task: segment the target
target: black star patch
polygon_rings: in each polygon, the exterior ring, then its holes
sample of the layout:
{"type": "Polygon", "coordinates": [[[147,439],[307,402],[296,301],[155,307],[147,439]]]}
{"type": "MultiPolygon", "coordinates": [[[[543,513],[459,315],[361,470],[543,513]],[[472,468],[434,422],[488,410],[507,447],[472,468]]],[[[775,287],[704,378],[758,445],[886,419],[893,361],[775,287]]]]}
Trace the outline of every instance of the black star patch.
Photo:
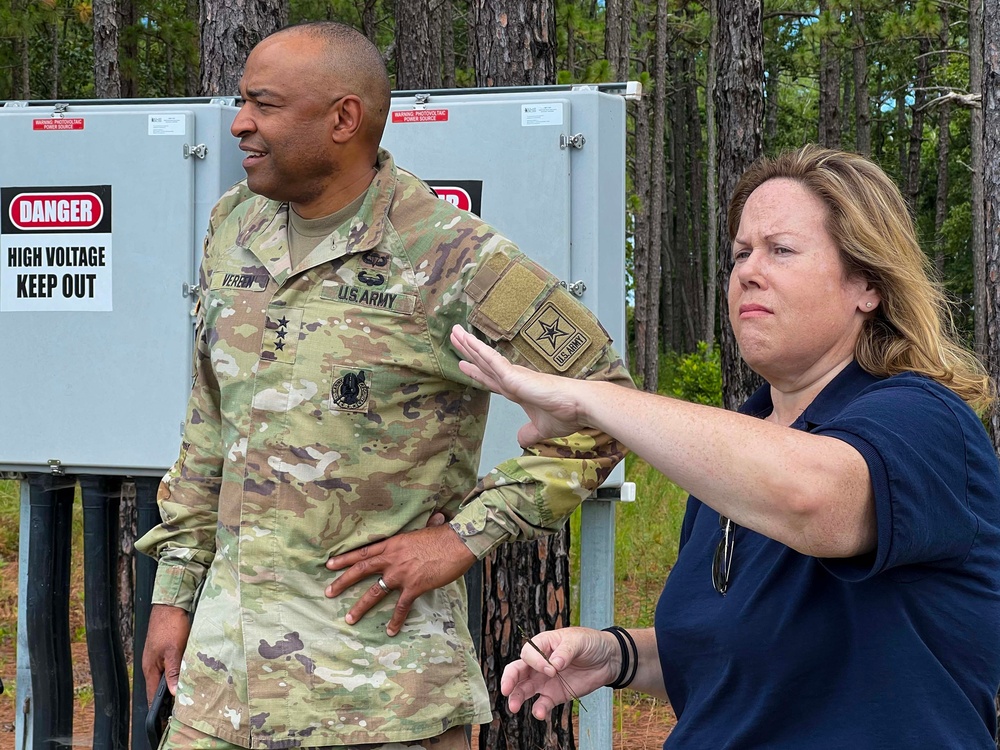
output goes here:
{"type": "Polygon", "coordinates": [[[541,329],[541,333],[537,341],[541,342],[543,338],[552,349],[556,349],[560,338],[570,335],[568,331],[564,331],[559,328],[561,320],[558,316],[549,321],[539,320],[539,326],[541,329]]]}
{"type": "Polygon", "coordinates": [[[282,307],[280,311],[281,318],[275,317],[279,311],[267,315],[264,329],[260,355],[262,360],[281,362],[289,364],[294,362],[301,328],[302,310],[282,307]]]}

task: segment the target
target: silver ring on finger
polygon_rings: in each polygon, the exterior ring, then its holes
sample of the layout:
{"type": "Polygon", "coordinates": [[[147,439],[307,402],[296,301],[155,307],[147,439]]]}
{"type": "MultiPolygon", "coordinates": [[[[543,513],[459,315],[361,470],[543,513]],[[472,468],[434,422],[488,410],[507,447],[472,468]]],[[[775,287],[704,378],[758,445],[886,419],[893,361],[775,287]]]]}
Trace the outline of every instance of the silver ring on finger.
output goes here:
{"type": "Polygon", "coordinates": [[[385,581],[383,577],[379,576],[377,581],[377,585],[381,588],[384,593],[388,594],[391,590],[385,581]]]}

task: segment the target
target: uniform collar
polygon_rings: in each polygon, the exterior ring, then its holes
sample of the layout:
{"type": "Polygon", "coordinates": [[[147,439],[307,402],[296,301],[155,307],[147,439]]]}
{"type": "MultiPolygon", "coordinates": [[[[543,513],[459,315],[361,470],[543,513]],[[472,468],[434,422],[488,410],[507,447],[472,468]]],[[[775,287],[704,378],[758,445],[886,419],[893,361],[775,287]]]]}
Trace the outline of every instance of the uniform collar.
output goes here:
{"type": "MultiPolygon", "coordinates": [[[[881,379],[865,371],[856,361],[852,360],[841,372],[837,374],[815,398],[791,426],[795,428],[807,430],[830,420],[844,408],[863,389],[877,382],[881,379]]],[[[765,383],[738,409],[742,413],[763,418],[770,414],[773,409],[770,386],[765,383]]]]}
{"type": "MultiPolygon", "coordinates": [[[[389,152],[379,148],[376,165],[376,174],[366,193],[363,203],[357,214],[321,242],[305,259],[303,268],[311,268],[347,255],[364,252],[378,246],[386,230],[389,210],[397,183],[397,169],[389,152]]],[[[279,203],[258,196],[259,208],[249,211],[235,242],[258,258],[279,285],[290,275],[290,259],[288,251],[288,237],[289,207],[287,203],[279,203]]]]}

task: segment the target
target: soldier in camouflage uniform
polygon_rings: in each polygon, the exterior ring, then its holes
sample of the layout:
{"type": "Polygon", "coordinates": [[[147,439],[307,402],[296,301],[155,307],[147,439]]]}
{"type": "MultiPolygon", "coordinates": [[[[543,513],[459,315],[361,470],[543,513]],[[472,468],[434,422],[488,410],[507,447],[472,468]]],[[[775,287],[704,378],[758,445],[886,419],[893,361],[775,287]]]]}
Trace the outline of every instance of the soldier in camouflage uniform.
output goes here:
{"type": "Polygon", "coordinates": [[[468,631],[463,572],[505,540],[530,539],[551,531],[606,478],[625,450],[602,432],[583,433],[535,445],[476,480],[489,396],[462,372],[448,338],[453,324],[469,326],[516,361],[550,372],[629,384],[629,378],[601,325],[548,274],[485,223],[443,201],[378,147],[389,104],[389,85],[379,54],[361,34],[338,24],[324,23],[288,28],[262,41],[249,56],[241,87],[244,105],[232,127],[245,152],[248,179],[223,196],[212,212],[202,265],[195,376],[180,457],[161,483],[158,500],[163,521],[136,545],[159,560],[143,669],[151,693],[164,671],[177,702],[163,747],[467,747],[464,726],[491,721],[490,704],[468,631]],[[441,513],[450,523],[427,524],[441,513]]]}

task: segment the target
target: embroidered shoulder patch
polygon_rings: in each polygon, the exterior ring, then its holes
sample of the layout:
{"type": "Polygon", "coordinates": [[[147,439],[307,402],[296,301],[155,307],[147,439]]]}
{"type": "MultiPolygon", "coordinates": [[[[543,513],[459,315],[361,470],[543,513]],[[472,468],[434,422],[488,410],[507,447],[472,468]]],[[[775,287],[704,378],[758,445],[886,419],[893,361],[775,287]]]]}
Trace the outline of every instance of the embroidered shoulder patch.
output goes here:
{"type": "Polygon", "coordinates": [[[589,368],[610,342],[610,338],[593,316],[561,287],[556,287],[531,316],[513,340],[513,347],[541,371],[554,371],[575,376],[589,368]]]}

